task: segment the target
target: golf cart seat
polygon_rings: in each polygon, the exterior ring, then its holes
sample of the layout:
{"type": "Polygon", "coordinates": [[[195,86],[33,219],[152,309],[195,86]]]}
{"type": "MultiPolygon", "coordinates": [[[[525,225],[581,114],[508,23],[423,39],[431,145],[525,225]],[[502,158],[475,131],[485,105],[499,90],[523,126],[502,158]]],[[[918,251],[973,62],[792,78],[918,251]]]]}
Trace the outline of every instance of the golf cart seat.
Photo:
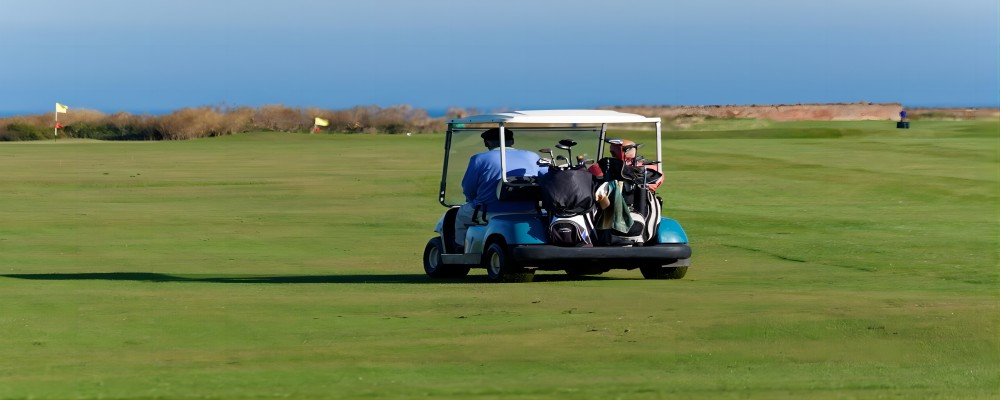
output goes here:
{"type": "Polygon", "coordinates": [[[498,200],[503,201],[523,201],[538,202],[542,199],[540,186],[538,182],[538,178],[534,176],[510,176],[507,183],[501,180],[498,184],[497,193],[498,200]]]}
{"type": "Polygon", "coordinates": [[[541,212],[540,204],[542,197],[540,188],[537,177],[533,176],[508,176],[508,182],[502,180],[498,183],[497,190],[497,199],[501,202],[517,202],[530,203],[534,206],[529,210],[517,212],[494,212],[477,204],[473,217],[473,221],[484,223],[488,221],[488,216],[507,214],[514,214],[537,213],[541,212]]]}

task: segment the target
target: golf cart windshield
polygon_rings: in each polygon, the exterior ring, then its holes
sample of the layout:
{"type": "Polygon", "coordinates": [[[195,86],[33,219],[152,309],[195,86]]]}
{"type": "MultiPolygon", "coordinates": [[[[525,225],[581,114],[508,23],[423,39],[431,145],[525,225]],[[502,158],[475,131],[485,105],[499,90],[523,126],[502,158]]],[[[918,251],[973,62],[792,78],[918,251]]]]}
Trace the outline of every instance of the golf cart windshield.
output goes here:
{"type": "MultiPolygon", "coordinates": [[[[553,165],[576,165],[587,160],[594,160],[610,156],[608,144],[602,139],[609,138],[627,138],[634,141],[647,144],[640,151],[650,159],[657,159],[659,153],[655,147],[657,140],[654,125],[648,124],[644,127],[628,126],[624,130],[622,125],[591,124],[573,124],[541,126],[537,124],[505,124],[504,129],[513,131],[514,142],[512,147],[537,153],[541,158],[550,160],[553,165]]],[[[471,156],[487,150],[480,135],[487,129],[496,128],[498,124],[457,124],[451,124],[446,144],[445,167],[440,196],[441,203],[447,206],[462,205],[466,200],[461,184],[471,156]]],[[[509,165],[505,168],[509,173],[516,169],[509,165]]]]}

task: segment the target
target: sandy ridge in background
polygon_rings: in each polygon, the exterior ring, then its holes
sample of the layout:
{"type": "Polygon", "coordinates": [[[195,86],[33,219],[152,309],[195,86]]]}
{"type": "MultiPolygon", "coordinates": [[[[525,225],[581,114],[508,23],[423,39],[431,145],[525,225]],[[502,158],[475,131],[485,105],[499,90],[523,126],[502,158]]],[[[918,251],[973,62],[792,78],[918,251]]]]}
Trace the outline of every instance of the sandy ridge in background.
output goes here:
{"type": "MultiPolygon", "coordinates": [[[[668,120],[686,117],[764,119],[778,121],[813,120],[845,121],[852,120],[898,120],[904,107],[899,103],[877,103],[860,102],[856,103],[749,105],[672,106],[615,106],[602,108],[654,117],[658,116],[668,120]]],[[[962,119],[993,118],[1000,117],[1000,108],[912,108],[906,107],[908,118],[949,118],[962,119]]]]}

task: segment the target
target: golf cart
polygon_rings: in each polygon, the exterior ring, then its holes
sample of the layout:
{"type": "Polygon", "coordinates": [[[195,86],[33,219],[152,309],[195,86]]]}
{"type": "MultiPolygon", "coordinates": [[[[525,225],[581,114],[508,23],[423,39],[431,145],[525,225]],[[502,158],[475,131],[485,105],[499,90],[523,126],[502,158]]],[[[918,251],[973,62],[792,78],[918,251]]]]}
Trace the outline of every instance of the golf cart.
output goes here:
{"type": "Polygon", "coordinates": [[[662,199],[654,193],[662,179],[661,119],[607,110],[532,110],[470,116],[449,120],[438,202],[448,208],[435,230],[439,234],[427,243],[423,257],[425,273],[432,278],[464,278],[472,268],[485,268],[490,282],[528,282],[537,270],[562,271],[575,276],[600,274],[614,269],[639,270],[646,279],[680,279],[687,273],[691,252],[686,234],[677,221],[661,216],[662,199]],[[459,208],[466,201],[461,185],[469,157],[484,150],[480,134],[489,128],[500,128],[502,178],[496,191],[499,201],[530,201],[538,205],[533,212],[507,213],[476,212],[474,225],[469,225],[463,247],[455,243],[455,223],[459,208]],[[516,149],[539,149],[541,155],[536,164],[548,170],[538,176],[517,176],[507,164],[505,130],[514,130],[516,149]],[[619,138],[609,127],[655,143],[652,159],[637,154],[643,144],[619,138]],[[588,158],[590,150],[597,161],[588,158]]]}

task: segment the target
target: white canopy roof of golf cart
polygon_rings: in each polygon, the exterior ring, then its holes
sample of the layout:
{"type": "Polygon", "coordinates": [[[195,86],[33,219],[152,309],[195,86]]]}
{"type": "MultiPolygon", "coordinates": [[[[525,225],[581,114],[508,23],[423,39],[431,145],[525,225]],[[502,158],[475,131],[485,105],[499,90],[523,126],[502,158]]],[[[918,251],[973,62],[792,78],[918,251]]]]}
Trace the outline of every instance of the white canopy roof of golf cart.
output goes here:
{"type": "Polygon", "coordinates": [[[458,124],[514,123],[537,124],[593,124],[616,123],[641,123],[660,122],[660,117],[652,118],[630,113],[626,113],[610,110],[593,110],[577,109],[575,110],[535,110],[517,111],[477,115],[449,120],[449,123],[458,124]]]}

